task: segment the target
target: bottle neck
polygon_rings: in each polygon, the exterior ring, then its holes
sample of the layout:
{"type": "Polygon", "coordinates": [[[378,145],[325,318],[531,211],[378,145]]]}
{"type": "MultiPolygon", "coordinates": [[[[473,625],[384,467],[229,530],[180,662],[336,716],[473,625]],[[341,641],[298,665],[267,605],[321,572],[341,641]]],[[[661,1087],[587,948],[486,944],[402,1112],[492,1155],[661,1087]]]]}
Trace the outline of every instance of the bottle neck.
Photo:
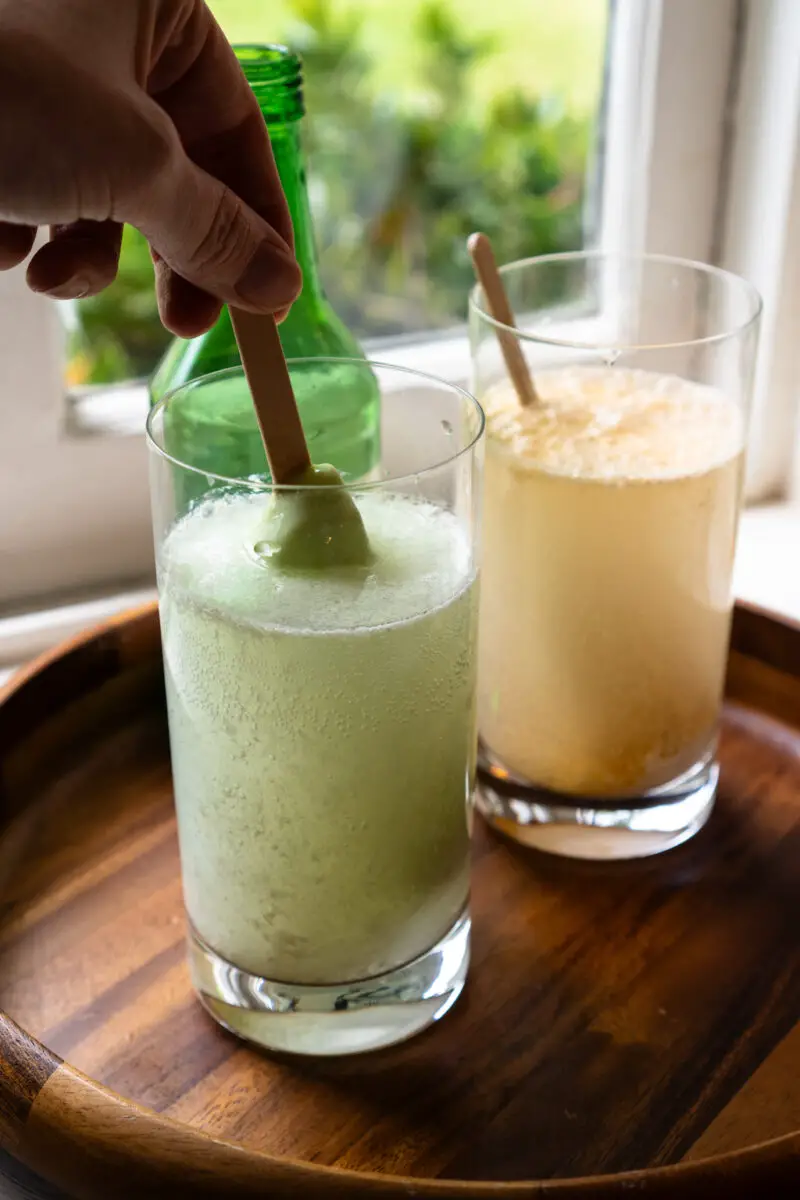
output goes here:
{"type": "Polygon", "coordinates": [[[295,243],[295,253],[303,275],[303,287],[301,295],[295,303],[301,307],[308,302],[317,302],[322,294],[319,276],[304,163],[300,139],[301,124],[299,119],[283,122],[267,122],[274,156],[292,220],[295,243]]]}
{"type": "Polygon", "coordinates": [[[321,302],[323,295],[319,279],[302,149],[300,141],[301,122],[305,112],[302,84],[302,64],[300,58],[285,46],[264,44],[250,44],[235,47],[237,57],[255,97],[267,126],[281,182],[289,208],[294,232],[295,252],[303,274],[303,289],[292,310],[301,312],[321,302]]]}

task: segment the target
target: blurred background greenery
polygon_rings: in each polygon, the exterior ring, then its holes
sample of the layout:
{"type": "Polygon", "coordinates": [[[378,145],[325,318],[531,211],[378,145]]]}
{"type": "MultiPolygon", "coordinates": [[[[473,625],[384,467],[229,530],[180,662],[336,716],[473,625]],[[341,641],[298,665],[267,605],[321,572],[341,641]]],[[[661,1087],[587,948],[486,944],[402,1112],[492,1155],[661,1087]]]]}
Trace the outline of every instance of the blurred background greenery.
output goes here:
{"type": "MultiPolygon", "coordinates": [[[[499,260],[581,247],[593,207],[584,204],[594,165],[593,138],[601,96],[609,0],[357,0],[210,0],[210,5],[231,41],[284,41],[301,53],[305,64],[309,182],[323,278],[330,300],[351,329],[361,336],[409,334],[452,326],[463,320],[471,273],[463,242],[477,227],[492,235],[499,260]]],[[[126,228],[118,281],[102,295],[64,308],[68,339],[67,382],[73,387],[141,378],[150,373],[169,339],[157,320],[148,248],[136,232],[126,228]]]]}

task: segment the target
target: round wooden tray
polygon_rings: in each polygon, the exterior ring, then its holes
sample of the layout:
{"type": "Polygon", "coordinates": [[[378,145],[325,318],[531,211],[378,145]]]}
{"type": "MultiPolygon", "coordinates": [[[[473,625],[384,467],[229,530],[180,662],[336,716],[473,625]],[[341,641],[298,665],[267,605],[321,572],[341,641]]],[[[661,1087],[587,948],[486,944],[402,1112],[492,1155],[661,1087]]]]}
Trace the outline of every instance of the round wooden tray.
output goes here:
{"type": "Polygon", "coordinates": [[[715,816],[695,840],[656,859],[609,865],[563,861],[519,850],[478,828],[475,844],[473,969],[465,996],[440,1026],[402,1048],[348,1061],[282,1061],[261,1055],[218,1029],[193,998],[184,961],[184,936],[155,609],[146,607],[42,658],[7,688],[0,709],[0,1005],[0,1124],[0,1145],[70,1195],[92,1198],[220,1198],[493,1197],[758,1199],[800,1195],[800,999],[800,629],[753,610],[737,609],[723,740],[723,783],[715,816]]]}

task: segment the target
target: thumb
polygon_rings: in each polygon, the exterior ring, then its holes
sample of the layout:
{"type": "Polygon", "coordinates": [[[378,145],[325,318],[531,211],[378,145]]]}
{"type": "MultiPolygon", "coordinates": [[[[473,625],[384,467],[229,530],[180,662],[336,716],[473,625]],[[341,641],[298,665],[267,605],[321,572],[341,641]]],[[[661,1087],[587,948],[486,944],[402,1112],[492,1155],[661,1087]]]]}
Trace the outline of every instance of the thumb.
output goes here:
{"type": "Polygon", "coordinates": [[[239,198],[229,187],[194,164],[181,148],[168,171],[161,173],[159,181],[149,192],[133,222],[144,233],[157,256],[176,274],[219,299],[253,312],[274,313],[288,308],[300,292],[303,278],[292,250],[278,232],[239,198]]]}

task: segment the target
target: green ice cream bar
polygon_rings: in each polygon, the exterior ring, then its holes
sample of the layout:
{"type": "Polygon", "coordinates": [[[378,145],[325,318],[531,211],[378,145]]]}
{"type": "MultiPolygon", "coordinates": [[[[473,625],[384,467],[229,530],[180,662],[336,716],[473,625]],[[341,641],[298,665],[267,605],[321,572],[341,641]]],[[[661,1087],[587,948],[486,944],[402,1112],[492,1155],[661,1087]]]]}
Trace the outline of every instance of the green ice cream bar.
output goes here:
{"type": "Polygon", "coordinates": [[[369,566],[373,558],[363,521],[350,493],[345,489],[339,472],[330,465],[310,465],[297,480],[298,491],[286,489],[274,493],[255,549],[285,569],[318,569],[349,566],[369,566]]]}

